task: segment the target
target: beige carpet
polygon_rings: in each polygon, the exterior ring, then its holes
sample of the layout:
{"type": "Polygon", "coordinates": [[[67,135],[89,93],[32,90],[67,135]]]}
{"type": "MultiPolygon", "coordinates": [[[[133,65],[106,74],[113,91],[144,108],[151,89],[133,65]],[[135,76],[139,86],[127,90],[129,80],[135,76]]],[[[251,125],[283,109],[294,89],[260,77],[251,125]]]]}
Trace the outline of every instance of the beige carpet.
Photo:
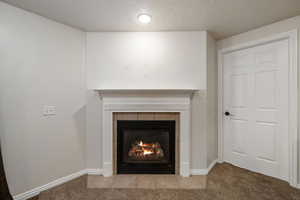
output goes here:
{"type": "Polygon", "coordinates": [[[151,200],[240,200],[300,200],[300,190],[290,187],[288,183],[269,177],[255,173],[227,164],[217,164],[207,177],[192,177],[188,183],[183,183],[180,177],[172,176],[162,176],[154,175],[143,177],[142,175],[134,176],[130,175],[118,176],[107,179],[102,177],[94,176],[84,176],[52,189],[41,193],[38,200],[151,200]],[[144,183],[138,183],[143,178],[144,183]]]}

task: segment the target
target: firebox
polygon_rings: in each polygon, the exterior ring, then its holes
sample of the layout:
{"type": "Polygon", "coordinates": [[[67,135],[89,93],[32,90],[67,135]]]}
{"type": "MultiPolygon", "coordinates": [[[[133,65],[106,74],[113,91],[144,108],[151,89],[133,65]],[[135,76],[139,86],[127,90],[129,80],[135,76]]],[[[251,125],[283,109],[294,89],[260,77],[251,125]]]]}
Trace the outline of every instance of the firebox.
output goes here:
{"type": "Polygon", "coordinates": [[[175,121],[153,121],[131,120],[117,120],[117,174],[175,174],[175,121]]]}

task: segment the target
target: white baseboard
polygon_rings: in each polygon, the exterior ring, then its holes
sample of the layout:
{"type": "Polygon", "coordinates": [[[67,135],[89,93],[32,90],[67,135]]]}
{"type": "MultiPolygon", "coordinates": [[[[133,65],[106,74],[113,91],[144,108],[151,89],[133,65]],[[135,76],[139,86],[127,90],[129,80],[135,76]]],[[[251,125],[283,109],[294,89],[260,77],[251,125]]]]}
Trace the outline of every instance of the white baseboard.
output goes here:
{"type": "Polygon", "coordinates": [[[191,175],[207,175],[208,174],[208,170],[206,169],[192,169],[191,171],[191,175]]]}
{"type": "Polygon", "coordinates": [[[86,173],[89,175],[103,175],[103,169],[98,169],[100,168],[96,169],[86,169],[86,173]]]}
{"type": "Polygon", "coordinates": [[[192,169],[191,172],[192,175],[207,175],[210,171],[215,165],[217,162],[217,160],[214,160],[209,166],[208,168],[204,169],[192,169]]]}
{"type": "Polygon", "coordinates": [[[213,167],[217,164],[218,160],[217,159],[215,160],[209,165],[208,170],[208,174],[210,172],[213,167]]]}
{"type": "Polygon", "coordinates": [[[38,195],[41,192],[49,189],[62,184],[66,182],[70,181],[79,177],[83,175],[87,174],[87,170],[82,170],[80,171],[67,176],[60,178],[42,186],[40,186],[38,187],[23,193],[13,196],[13,199],[16,200],[25,200],[38,195]]]}

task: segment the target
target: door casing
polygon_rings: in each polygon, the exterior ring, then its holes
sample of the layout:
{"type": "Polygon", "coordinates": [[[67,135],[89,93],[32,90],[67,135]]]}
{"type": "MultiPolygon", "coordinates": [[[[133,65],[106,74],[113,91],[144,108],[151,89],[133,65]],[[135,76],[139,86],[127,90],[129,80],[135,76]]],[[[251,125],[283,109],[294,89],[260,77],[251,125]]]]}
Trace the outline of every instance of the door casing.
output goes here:
{"type": "Polygon", "coordinates": [[[223,162],[224,146],[223,121],[224,121],[223,96],[223,57],[225,54],[237,51],[270,43],[277,41],[284,40],[288,39],[289,43],[289,94],[288,98],[289,106],[288,112],[289,120],[288,126],[289,146],[289,184],[294,187],[298,187],[298,132],[298,66],[298,30],[296,29],[284,33],[276,34],[266,38],[245,43],[235,46],[218,50],[218,162],[223,162]]]}

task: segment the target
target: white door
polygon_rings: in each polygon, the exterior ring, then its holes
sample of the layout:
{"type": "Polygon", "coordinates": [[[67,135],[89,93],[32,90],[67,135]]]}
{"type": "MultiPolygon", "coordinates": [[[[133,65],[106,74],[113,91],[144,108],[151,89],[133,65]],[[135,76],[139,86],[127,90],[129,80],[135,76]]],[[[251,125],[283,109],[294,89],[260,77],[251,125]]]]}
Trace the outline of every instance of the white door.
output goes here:
{"type": "Polygon", "coordinates": [[[225,54],[223,58],[224,76],[224,141],[224,160],[237,166],[267,175],[285,180],[288,180],[288,82],[288,67],[289,63],[288,54],[288,40],[282,40],[225,54]]]}

